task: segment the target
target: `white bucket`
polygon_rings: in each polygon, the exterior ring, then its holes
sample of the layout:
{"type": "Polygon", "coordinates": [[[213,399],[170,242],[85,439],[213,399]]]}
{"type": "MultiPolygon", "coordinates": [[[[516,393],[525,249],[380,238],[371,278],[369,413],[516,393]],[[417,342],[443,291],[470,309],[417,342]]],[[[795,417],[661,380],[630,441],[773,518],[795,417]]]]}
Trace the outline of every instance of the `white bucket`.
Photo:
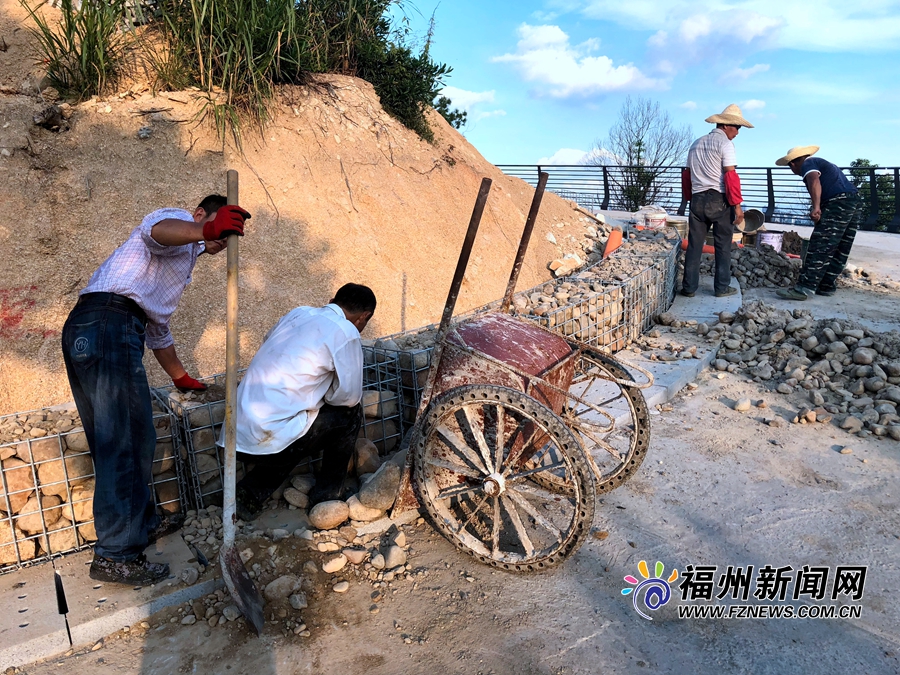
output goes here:
{"type": "Polygon", "coordinates": [[[667,217],[665,213],[657,213],[645,212],[644,217],[644,228],[654,230],[666,227],[667,217]]]}
{"type": "Polygon", "coordinates": [[[782,232],[757,232],[757,249],[759,249],[765,244],[771,246],[775,251],[780,252],[782,248],[783,234],[782,232]]]}

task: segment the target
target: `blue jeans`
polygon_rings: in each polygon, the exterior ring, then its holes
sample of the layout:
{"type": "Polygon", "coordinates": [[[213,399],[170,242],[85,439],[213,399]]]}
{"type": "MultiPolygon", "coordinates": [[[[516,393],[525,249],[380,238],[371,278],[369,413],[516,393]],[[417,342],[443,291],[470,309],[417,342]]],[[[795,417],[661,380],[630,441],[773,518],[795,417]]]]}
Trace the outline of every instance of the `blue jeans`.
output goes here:
{"type": "Polygon", "coordinates": [[[139,308],[126,298],[112,294],[98,293],[83,297],[71,312],[63,328],[62,347],[69,382],[87,439],[95,469],[94,522],[97,535],[96,554],[114,561],[134,560],[147,546],[149,532],[159,523],[149,486],[156,441],[149,387],[142,359],[144,351],[144,318],[139,308]]]}

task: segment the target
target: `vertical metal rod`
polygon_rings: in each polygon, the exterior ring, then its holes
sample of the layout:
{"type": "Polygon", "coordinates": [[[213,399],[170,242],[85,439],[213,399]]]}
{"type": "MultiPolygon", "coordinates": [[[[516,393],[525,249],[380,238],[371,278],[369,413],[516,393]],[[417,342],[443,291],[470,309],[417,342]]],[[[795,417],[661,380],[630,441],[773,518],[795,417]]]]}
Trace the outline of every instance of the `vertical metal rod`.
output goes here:
{"type": "Polygon", "coordinates": [[[865,230],[876,230],[879,216],[879,203],[877,185],[877,176],[874,168],[868,169],[869,185],[869,202],[870,210],[869,215],[862,227],[865,230]]]}
{"type": "Polygon", "coordinates": [[[893,172],[894,192],[894,210],[895,212],[891,222],[888,226],[888,231],[892,233],[896,233],[900,232],[900,168],[894,168],[893,172]]]}
{"type": "MultiPolygon", "coordinates": [[[[233,547],[235,535],[235,493],[236,471],[236,419],[235,410],[239,354],[237,317],[238,313],[238,266],[239,244],[237,235],[229,235],[227,239],[226,331],[226,389],[225,412],[225,478],[223,488],[223,549],[233,547]]],[[[237,170],[228,170],[227,175],[227,204],[237,206],[239,198],[237,170]]]]}
{"type": "Polygon", "coordinates": [[[537,185],[515,259],[501,308],[501,313],[506,313],[511,305],[520,273],[539,211],[542,199],[549,176],[547,172],[540,172],[537,185]]]}
{"type": "Polygon", "coordinates": [[[449,330],[452,317],[464,277],[472,249],[492,183],[491,179],[483,178],[460,254],[443,312],[439,329],[436,337],[434,350],[428,376],[419,406],[417,418],[421,416],[429,403],[441,360],[443,349],[443,343],[449,330]]]}
{"type": "Polygon", "coordinates": [[[609,176],[607,167],[603,165],[602,169],[603,183],[603,187],[604,193],[603,200],[601,206],[601,210],[608,210],[610,202],[609,176]]]}
{"type": "Polygon", "coordinates": [[[765,213],[765,222],[773,222],[775,211],[775,197],[773,176],[773,172],[771,168],[766,169],[767,183],[767,207],[765,213]]]}

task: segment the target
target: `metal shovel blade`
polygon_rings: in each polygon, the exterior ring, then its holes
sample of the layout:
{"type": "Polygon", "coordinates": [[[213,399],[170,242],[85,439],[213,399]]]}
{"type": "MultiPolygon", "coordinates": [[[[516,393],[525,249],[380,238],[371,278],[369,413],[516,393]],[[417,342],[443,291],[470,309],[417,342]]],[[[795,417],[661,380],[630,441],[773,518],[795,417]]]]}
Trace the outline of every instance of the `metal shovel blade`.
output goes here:
{"type": "Polygon", "coordinates": [[[263,601],[253,580],[249,576],[237,550],[235,546],[223,546],[220,550],[219,560],[226,587],[237,607],[259,637],[261,633],[264,623],[263,601]]]}

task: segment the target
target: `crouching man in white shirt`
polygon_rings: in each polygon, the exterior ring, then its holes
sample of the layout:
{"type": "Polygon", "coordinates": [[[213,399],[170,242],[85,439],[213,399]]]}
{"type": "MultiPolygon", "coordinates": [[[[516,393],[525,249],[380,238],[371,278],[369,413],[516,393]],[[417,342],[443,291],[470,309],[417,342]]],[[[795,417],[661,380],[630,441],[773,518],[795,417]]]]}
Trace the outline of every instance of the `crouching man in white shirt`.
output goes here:
{"type": "Polygon", "coordinates": [[[325,308],[299,307],[286,314],[270,331],[248,368],[237,390],[237,442],[238,460],[255,465],[236,486],[237,516],[246,522],[258,515],[266,501],[302,459],[322,453],[322,461],[310,499],[311,504],[341,497],[348,467],[362,423],[363,357],[360,334],[373,315],[376,305],[375,294],[368,287],[351,283],[343,286],[325,308]]]}

